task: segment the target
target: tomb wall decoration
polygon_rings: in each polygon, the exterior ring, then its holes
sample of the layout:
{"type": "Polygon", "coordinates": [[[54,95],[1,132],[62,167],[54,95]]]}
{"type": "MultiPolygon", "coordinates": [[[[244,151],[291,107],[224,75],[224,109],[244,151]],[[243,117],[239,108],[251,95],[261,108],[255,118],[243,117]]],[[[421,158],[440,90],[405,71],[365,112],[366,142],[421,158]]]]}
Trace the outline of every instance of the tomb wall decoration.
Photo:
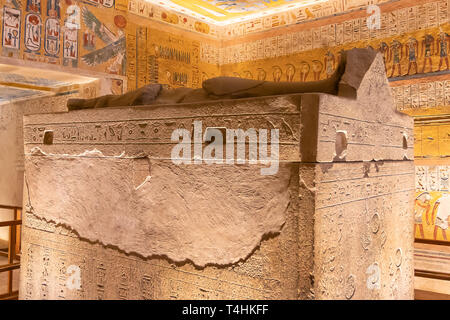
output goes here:
{"type": "MultiPolygon", "coordinates": [[[[99,1],[57,0],[17,1],[1,0],[0,5],[2,12],[2,37],[1,56],[26,61],[28,66],[37,63],[66,67],[65,71],[76,70],[114,75],[119,79],[126,75],[128,83],[121,86],[130,90],[152,82],[159,82],[175,87],[180,86],[199,87],[202,78],[220,74],[216,64],[204,62],[200,59],[200,43],[210,44],[218,42],[214,37],[214,28],[194,19],[171,13],[178,21],[166,21],[167,12],[144,1],[139,2],[127,1],[99,1]],[[163,55],[159,57],[158,50],[154,48],[162,48],[163,55]]],[[[114,92],[123,93],[116,87],[114,92]]]]}
{"type": "MultiPolygon", "coordinates": [[[[367,25],[368,13],[362,9],[323,19],[309,19],[297,25],[279,27],[265,32],[261,27],[257,33],[246,29],[244,23],[227,26],[232,29],[227,33],[218,57],[222,75],[273,81],[310,81],[327,78],[336,67],[341,50],[357,47],[372,47],[382,53],[397,109],[419,118],[426,118],[427,126],[418,122],[416,130],[416,158],[433,172],[440,166],[448,166],[450,153],[445,135],[448,129],[444,119],[450,108],[450,75],[449,48],[450,42],[449,1],[396,1],[388,3],[379,3],[381,24],[379,29],[369,29],[367,25]]],[[[450,231],[447,227],[434,233],[434,222],[426,221],[425,213],[420,227],[425,229],[424,234],[419,232],[419,224],[416,228],[416,238],[422,239],[446,241],[450,235],[450,231]]],[[[431,211],[437,198],[442,196],[442,192],[432,196],[431,211]]],[[[417,196],[422,192],[437,192],[437,190],[424,190],[419,188],[417,196]]],[[[440,170],[445,177],[444,170],[440,170]]]]}

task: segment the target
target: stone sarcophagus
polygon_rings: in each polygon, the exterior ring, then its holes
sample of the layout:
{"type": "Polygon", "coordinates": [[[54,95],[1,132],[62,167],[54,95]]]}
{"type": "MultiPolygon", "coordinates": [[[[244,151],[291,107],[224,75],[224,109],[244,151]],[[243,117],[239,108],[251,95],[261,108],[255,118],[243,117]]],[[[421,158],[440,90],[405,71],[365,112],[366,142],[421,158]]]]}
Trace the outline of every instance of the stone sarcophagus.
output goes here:
{"type": "Polygon", "coordinates": [[[25,165],[24,216],[20,294],[21,299],[407,299],[413,298],[413,203],[414,181],[412,120],[407,116],[396,112],[387,83],[381,56],[377,55],[358,85],[356,97],[313,93],[169,105],[160,105],[82,110],[65,113],[30,115],[24,117],[25,165]]]}

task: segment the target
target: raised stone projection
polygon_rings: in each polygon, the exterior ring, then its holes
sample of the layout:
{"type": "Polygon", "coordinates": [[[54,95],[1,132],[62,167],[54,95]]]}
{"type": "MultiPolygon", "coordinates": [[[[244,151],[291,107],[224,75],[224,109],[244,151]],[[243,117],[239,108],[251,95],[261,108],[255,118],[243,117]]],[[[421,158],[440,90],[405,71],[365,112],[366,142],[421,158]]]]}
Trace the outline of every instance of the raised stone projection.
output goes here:
{"type": "MultiPolygon", "coordinates": [[[[382,57],[377,55],[358,82],[352,84],[356,89],[356,99],[324,94],[300,94],[186,104],[80,110],[67,113],[25,116],[24,121],[26,188],[24,196],[27,211],[24,216],[20,298],[25,299],[317,299],[413,299],[413,203],[414,181],[412,120],[407,116],[396,112],[385,77],[382,57]],[[279,129],[279,145],[270,140],[266,148],[270,154],[279,154],[271,163],[209,164],[197,154],[199,145],[192,146],[191,164],[174,164],[170,155],[179,142],[171,139],[174,129],[187,129],[194,141],[210,130],[239,129],[247,131],[254,128],[259,139],[265,130],[279,129]],[[262,175],[260,170],[273,164],[279,169],[272,175],[262,175]],[[82,286],[73,285],[78,275],[82,286]],[[200,120],[202,135],[196,132],[200,120]]],[[[209,142],[200,145],[205,151],[209,142]]]]}
{"type": "Polygon", "coordinates": [[[217,77],[204,81],[200,89],[183,88],[171,89],[164,88],[162,84],[150,84],[136,90],[120,95],[108,95],[91,99],[70,99],[67,104],[68,110],[75,110],[95,108],[147,105],[154,105],[214,101],[226,99],[231,99],[302,93],[311,93],[318,92],[355,98],[360,85],[377,54],[376,50],[355,48],[348,51],[342,51],[339,63],[333,74],[328,79],[310,82],[275,82],[254,80],[231,77],[217,77]]]}

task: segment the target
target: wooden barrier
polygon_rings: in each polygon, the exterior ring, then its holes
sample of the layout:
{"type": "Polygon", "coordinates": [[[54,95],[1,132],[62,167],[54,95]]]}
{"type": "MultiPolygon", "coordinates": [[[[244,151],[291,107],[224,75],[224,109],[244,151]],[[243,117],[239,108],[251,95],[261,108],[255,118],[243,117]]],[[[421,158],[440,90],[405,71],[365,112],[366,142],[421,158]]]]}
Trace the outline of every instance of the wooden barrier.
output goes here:
{"type": "Polygon", "coordinates": [[[0,205],[0,209],[8,209],[13,210],[14,213],[13,220],[9,221],[0,221],[0,227],[9,227],[9,232],[8,251],[7,256],[8,260],[8,264],[0,266],[0,273],[8,272],[7,285],[8,289],[6,293],[0,293],[0,300],[13,300],[18,299],[18,290],[13,291],[13,271],[20,268],[20,262],[14,262],[20,259],[20,225],[22,224],[21,215],[22,208],[13,206],[0,205]]]}

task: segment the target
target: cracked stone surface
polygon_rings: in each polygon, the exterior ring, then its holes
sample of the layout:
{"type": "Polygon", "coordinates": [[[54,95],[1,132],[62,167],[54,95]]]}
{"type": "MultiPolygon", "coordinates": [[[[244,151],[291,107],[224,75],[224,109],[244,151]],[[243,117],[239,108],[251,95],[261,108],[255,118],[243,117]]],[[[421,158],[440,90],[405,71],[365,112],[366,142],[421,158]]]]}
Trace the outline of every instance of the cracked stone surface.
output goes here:
{"type": "Polygon", "coordinates": [[[277,174],[272,176],[261,176],[258,166],[199,165],[175,165],[167,161],[149,161],[145,158],[104,156],[100,151],[87,152],[77,156],[45,154],[35,148],[26,165],[28,198],[34,214],[47,220],[65,225],[76,231],[82,238],[115,246],[126,252],[134,252],[145,257],[160,255],[177,262],[188,260],[199,266],[210,264],[227,265],[246,258],[259,244],[264,235],[279,232],[286,219],[285,213],[289,203],[288,187],[290,178],[290,165],[281,166],[277,174]]]}

